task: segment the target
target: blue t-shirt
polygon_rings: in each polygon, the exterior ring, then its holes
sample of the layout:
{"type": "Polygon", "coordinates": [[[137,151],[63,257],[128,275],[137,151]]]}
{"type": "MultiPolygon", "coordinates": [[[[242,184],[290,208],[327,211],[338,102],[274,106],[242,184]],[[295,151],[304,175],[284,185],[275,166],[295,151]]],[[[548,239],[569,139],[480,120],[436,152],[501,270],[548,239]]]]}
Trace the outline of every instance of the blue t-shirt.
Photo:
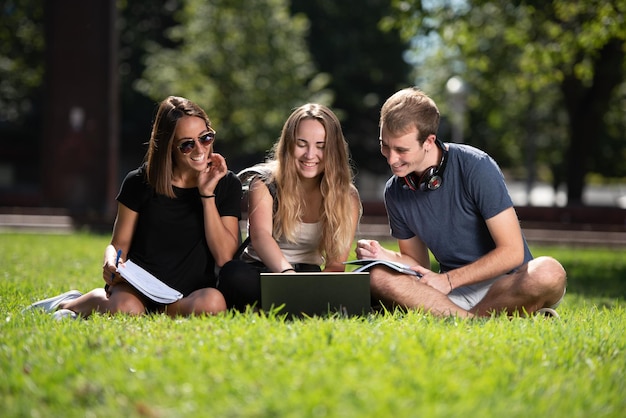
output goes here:
{"type": "MultiPolygon", "coordinates": [[[[426,245],[440,264],[442,271],[458,268],[473,262],[495,248],[495,244],[489,232],[485,221],[514,205],[506,187],[503,174],[495,161],[486,153],[469,145],[453,143],[449,145],[447,165],[443,174],[441,187],[431,191],[414,191],[406,188],[404,179],[394,176],[387,181],[384,195],[392,236],[398,239],[403,240],[418,236],[426,245]]],[[[524,238],[524,264],[533,258],[524,238]]]]}

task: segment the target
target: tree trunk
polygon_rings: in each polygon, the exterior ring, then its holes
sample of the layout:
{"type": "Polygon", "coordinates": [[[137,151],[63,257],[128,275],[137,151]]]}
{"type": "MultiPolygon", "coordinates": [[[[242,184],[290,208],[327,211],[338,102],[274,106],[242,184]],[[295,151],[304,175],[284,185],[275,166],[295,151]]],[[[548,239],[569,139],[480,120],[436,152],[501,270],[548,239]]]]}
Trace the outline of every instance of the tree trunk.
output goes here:
{"type": "Polygon", "coordinates": [[[585,178],[588,171],[588,158],[592,153],[591,149],[596,146],[596,134],[602,130],[604,116],[608,110],[611,95],[615,88],[624,81],[624,75],[621,70],[625,55],[622,41],[613,38],[600,51],[594,62],[594,76],[591,84],[584,83],[573,74],[567,75],[561,85],[565,105],[569,117],[570,145],[566,161],[567,169],[567,188],[568,206],[575,206],[583,204],[582,196],[585,184],[585,178]]]}

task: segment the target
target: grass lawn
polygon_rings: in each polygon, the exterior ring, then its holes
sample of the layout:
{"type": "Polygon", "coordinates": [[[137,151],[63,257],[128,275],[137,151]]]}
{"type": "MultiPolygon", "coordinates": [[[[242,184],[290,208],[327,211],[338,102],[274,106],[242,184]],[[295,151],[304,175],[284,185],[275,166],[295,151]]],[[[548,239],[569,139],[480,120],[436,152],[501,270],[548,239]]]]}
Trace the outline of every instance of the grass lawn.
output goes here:
{"type": "Polygon", "coordinates": [[[272,315],[236,314],[174,320],[158,315],[140,318],[95,316],[88,320],[54,322],[48,314],[20,311],[31,302],[75,288],[84,291],[102,285],[101,271],[102,253],[110,237],[80,233],[69,235],[0,234],[0,401],[2,417],[388,417],[624,417],[626,409],[626,311],[626,258],[622,249],[532,248],[534,255],[554,255],[568,270],[568,292],[559,310],[561,319],[497,317],[470,321],[437,318],[415,312],[397,312],[361,318],[318,318],[290,321],[272,315]]]}

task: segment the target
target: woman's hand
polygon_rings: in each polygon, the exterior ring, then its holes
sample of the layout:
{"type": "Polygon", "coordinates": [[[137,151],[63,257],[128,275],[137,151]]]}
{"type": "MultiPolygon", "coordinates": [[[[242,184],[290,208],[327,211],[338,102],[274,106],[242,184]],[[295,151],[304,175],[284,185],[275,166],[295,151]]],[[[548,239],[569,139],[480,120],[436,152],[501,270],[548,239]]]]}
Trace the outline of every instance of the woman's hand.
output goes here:
{"type": "Polygon", "coordinates": [[[120,257],[118,261],[117,252],[113,245],[108,245],[105,251],[104,263],[103,268],[103,278],[106,284],[110,286],[114,286],[115,284],[120,283],[123,279],[117,271],[117,264],[123,264],[124,260],[120,257]]]}
{"type": "Polygon", "coordinates": [[[218,182],[228,173],[228,168],[224,157],[216,153],[212,153],[209,158],[210,160],[206,169],[200,172],[198,176],[198,189],[201,195],[213,195],[218,182]]]}

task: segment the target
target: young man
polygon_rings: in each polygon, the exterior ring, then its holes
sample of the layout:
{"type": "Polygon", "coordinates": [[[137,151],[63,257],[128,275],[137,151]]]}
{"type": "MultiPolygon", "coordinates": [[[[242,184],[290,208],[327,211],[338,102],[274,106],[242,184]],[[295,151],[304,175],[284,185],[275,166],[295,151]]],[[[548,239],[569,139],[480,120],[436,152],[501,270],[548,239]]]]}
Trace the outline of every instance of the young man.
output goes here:
{"type": "Polygon", "coordinates": [[[376,240],[362,240],[358,242],[356,251],[358,259],[383,259],[410,265],[421,277],[401,274],[382,266],[371,268],[371,284],[373,297],[384,303],[425,310],[438,315],[485,316],[501,312],[527,314],[537,312],[557,315],[553,309],[559,304],[565,292],[566,274],[561,264],[551,257],[533,258],[524,238],[502,174],[496,162],[484,152],[467,145],[442,143],[436,136],[439,123],[439,112],[433,100],[416,88],[406,88],[392,95],[382,107],[380,121],[380,147],[394,175],[386,183],[384,196],[392,235],[399,240],[399,253],[382,248],[376,240]],[[441,265],[439,273],[430,270],[429,249],[441,265]]]}

